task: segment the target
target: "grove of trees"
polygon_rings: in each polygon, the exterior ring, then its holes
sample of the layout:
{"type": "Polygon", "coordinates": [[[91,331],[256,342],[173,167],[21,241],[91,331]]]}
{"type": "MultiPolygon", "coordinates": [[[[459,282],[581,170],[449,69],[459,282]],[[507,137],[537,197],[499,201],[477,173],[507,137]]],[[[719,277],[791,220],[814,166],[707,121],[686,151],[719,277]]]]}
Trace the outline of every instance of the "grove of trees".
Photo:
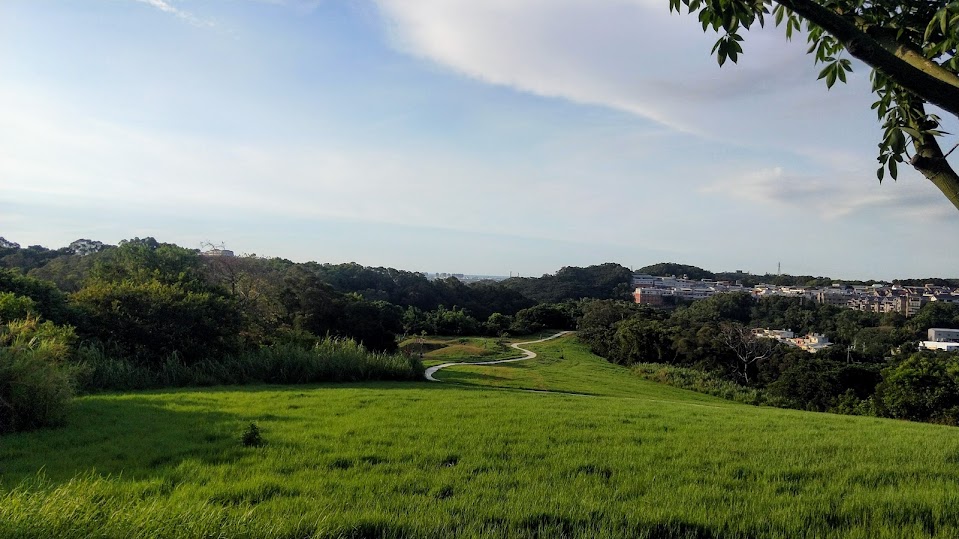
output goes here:
{"type": "MultiPolygon", "coordinates": [[[[573,329],[578,313],[576,301],[554,304],[540,303],[522,294],[521,287],[492,282],[465,284],[454,278],[431,281],[421,274],[389,268],[371,268],[353,264],[296,263],[276,258],[203,256],[197,251],[147,238],[125,240],[115,247],[84,238],[56,251],[39,246],[23,247],[0,237],[0,413],[0,432],[53,424],[64,419],[64,404],[74,391],[223,383],[309,381],[364,378],[413,379],[420,377],[422,366],[416,358],[397,355],[401,336],[425,333],[456,336],[482,334],[496,336],[526,334],[549,328],[573,329]]],[[[596,294],[606,296],[629,280],[622,272],[599,268],[565,268],[557,274],[567,284],[563,297],[596,294]]]]}
{"type": "Polygon", "coordinates": [[[824,305],[797,298],[777,297],[761,299],[742,293],[718,295],[667,311],[616,300],[582,301],[579,335],[595,353],[621,365],[656,363],[702,371],[762,392],[769,404],[812,410],[862,414],[959,424],[959,371],[956,367],[959,353],[921,352],[916,347],[929,327],[959,327],[959,305],[932,301],[909,320],[895,313],[881,315],[824,305]],[[824,334],[835,344],[814,354],[767,339],[755,338],[750,328],[790,329],[799,334],[814,332],[824,334]]]}

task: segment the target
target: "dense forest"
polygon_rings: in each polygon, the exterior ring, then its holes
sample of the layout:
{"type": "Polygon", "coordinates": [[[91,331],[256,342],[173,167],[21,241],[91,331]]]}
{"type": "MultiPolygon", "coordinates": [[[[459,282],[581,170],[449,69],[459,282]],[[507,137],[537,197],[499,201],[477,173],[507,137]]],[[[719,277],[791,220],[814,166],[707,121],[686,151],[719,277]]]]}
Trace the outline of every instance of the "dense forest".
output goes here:
{"type": "MultiPolygon", "coordinates": [[[[916,344],[930,327],[959,327],[959,306],[931,302],[909,320],[897,314],[878,315],[781,297],[758,300],[747,294],[726,294],[661,310],[628,302],[631,270],[617,264],[563,268],[553,275],[464,284],[455,278],[430,280],[420,273],[354,264],[297,263],[279,258],[212,256],[150,238],[124,240],[117,247],[82,238],[61,249],[19,245],[0,239],[0,432],[24,429],[63,420],[63,404],[76,392],[195,385],[421,378],[423,369],[417,358],[399,354],[396,344],[408,335],[524,335],[546,329],[575,329],[595,353],[619,365],[654,364],[696,371],[748,390],[754,403],[959,424],[959,361],[956,354],[917,352],[916,344]],[[750,330],[761,327],[825,334],[835,345],[814,355],[767,340],[759,343],[750,330]]],[[[665,263],[639,269],[651,274],[682,274],[692,278],[725,278],[693,266],[665,263]]],[[[819,277],[765,276],[803,283],[831,280],[819,277]]],[[[741,281],[759,277],[736,272],[741,281]]]]}
{"type": "Polygon", "coordinates": [[[722,294],[684,305],[669,311],[614,300],[583,302],[578,335],[598,354],[618,364],[654,363],[691,369],[749,388],[752,402],[811,410],[850,413],[959,424],[959,353],[918,351],[917,345],[930,327],[959,327],[959,305],[932,301],[909,320],[896,313],[878,314],[822,305],[799,298],[778,297],[757,299],[746,293],[722,294]],[[825,334],[834,345],[813,354],[796,347],[754,336],[750,328],[791,329],[798,334],[815,333],[825,334]]]}
{"type": "MultiPolygon", "coordinates": [[[[428,281],[422,274],[388,268],[373,268],[352,264],[295,263],[285,259],[248,256],[204,256],[198,251],[148,238],[132,238],[114,246],[83,238],[61,249],[18,245],[0,237],[0,412],[0,432],[34,427],[63,419],[63,404],[74,391],[259,382],[285,383],[348,379],[419,379],[423,370],[417,359],[398,354],[397,344],[403,336],[413,334],[502,336],[531,333],[546,328],[573,328],[578,314],[576,302],[541,304],[515,287],[491,281],[465,284],[454,278],[428,281]]],[[[563,297],[610,296],[609,289],[626,284],[612,281],[605,267],[562,269],[560,274],[574,273],[577,281],[563,297]]]]}

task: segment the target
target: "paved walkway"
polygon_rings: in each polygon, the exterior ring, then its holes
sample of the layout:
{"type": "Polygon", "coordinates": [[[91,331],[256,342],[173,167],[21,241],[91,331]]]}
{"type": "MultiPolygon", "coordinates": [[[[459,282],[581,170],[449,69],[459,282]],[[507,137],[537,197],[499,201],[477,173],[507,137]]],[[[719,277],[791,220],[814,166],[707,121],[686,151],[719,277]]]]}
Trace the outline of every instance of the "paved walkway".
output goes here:
{"type": "Polygon", "coordinates": [[[441,381],[433,377],[436,372],[447,367],[459,365],[489,365],[527,360],[537,357],[536,353],[521,347],[524,345],[533,344],[542,342],[557,338],[563,335],[570,333],[570,331],[563,331],[542,339],[532,341],[517,343],[511,343],[511,347],[523,352],[523,356],[513,358],[481,362],[454,362],[446,363],[430,367],[425,372],[425,378],[430,381],[438,382],[441,381]]]}

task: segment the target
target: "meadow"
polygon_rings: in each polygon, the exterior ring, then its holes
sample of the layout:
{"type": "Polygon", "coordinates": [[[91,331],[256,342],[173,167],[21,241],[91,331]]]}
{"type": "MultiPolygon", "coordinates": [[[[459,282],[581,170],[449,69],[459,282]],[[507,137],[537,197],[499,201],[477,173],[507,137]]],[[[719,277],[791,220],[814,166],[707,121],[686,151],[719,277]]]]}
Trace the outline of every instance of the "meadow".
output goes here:
{"type": "Polygon", "coordinates": [[[417,336],[406,339],[400,343],[399,348],[401,352],[421,358],[423,365],[427,367],[443,363],[456,362],[490,361],[517,357],[523,355],[510,346],[510,343],[534,340],[550,334],[549,332],[542,332],[529,336],[506,338],[482,337],[469,337],[417,336]]]}
{"type": "Polygon", "coordinates": [[[592,355],[571,336],[553,341],[529,347],[541,354],[536,360],[493,366],[454,366],[437,374],[444,383],[404,382],[162,390],[78,398],[65,428],[0,437],[0,537],[502,537],[797,538],[959,537],[959,429],[935,425],[748,406],[649,382],[592,355]],[[264,445],[247,447],[239,440],[252,421],[259,425],[264,445]]]}

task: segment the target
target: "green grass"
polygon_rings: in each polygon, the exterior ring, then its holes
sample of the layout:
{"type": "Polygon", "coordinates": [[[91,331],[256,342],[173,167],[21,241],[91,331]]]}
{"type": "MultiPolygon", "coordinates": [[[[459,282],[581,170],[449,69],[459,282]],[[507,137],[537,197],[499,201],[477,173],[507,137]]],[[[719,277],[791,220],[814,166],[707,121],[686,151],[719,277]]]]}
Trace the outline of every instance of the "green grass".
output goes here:
{"type": "Polygon", "coordinates": [[[441,370],[433,376],[442,381],[465,384],[506,388],[552,391],[616,397],[631,397],[676,399],[678,394],[682,400],[691,402],[722,403],[726,401],[691,392],[678,392],[672,388],[644,380],[631,374],[629,369],[608,362],[589,352],[588,348],[570,335],[553,340],[525,346],[540,355],[532,360],[488,366],[478,365],[459,365],[441,370]]]}
{"type": "Polygon", "coordinates": [[[747,406],[648,382],[587,353],[573,338],[534,345],[542,358],[496,367],[453,367],[439,375],[461,383],[393,383],[155,391],[82,397],[75,405],[66,428],[0,437],[0,537],[505,537],[791,538],[958,537],[959,529],[959,429],[934,425],[747,406]],[[266,445],[246,448],[239,438],[256,421],[266,445]]]}
{"type": "Polygon", "coordinates": [[[422,353],[422,363],[427,367],[443,363],[454,362],[488,361],[516,357],[522,354],[509,346],[508,342],[517,342],[517,339],[501,339],[490,337],[449,337],[427,336],[425,337],[412,337],[400,343],[400,350],[406,353],[417,355],[422,353]]]}

